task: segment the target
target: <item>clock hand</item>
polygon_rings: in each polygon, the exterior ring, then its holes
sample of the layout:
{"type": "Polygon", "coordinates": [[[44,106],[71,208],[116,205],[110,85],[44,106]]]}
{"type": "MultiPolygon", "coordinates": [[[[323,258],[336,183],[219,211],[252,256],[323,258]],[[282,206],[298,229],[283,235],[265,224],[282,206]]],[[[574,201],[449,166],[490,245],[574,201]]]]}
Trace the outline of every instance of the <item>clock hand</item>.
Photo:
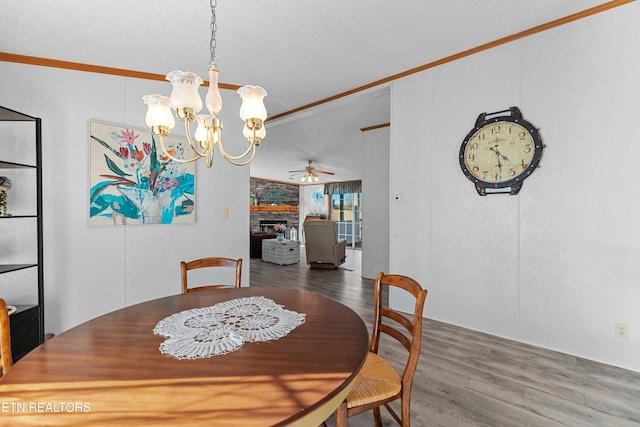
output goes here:
{"type": "Polygon", "coordinates": [[[500,170],[501,173],[502,171],[502,164],[500,160],[500,156],[501,156],[497,148],[493,147],[489,147],[489,149],[495,153],[497,157],[497,161],[498,161],[497,165],[500,170]]]}
{"type": "Polygon", "coordinates": [[[494,149],[494,147],[490,147],[490,150],[495,152],[498,157],[498,159],[502,158],[503,160],[507,161],[511,162],[510,161],[507,156],[501,154],[497,148],[497,145],[494,149]]]}

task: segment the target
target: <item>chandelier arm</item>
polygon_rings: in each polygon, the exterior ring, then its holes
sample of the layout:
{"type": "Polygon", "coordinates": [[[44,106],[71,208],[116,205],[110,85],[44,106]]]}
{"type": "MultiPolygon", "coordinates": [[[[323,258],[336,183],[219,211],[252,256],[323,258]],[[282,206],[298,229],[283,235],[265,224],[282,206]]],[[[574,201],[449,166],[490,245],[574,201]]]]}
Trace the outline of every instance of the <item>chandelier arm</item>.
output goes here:
{"type": "Polygon", "coordinates": [[[244,166],[248,164],[252,161],[255,156],[256,152],[256,147],[257,146],[253,145],[253,151],[252,151],[250,156],[246,161],[240,162],[235,161],[233,158],[228,157],[224,157],[228,162],[236,166],[244,166]]]}
{"type": "Polygon", "coordinates": [[[214,153],[215,152],[213,149],[209,151],[209,152],[205,157],[205,162],[207,167],[210,168],[211,168],[213,163],[214,153]]]}
{"type": "Polygon", "coordinates": [[[197,156],[190,159],[180,159],[176,157],[174,157],[166,147],[164,143],[164,138],[162,135],[158,135],[160,136],[160,143],[163,150],[167,157],[174,161],[181,163],[187,163],[195,161],[202,157],[203,156],[197,156]]]}
{"type": "Polygon", "coordinates": [[[225,159],[232,160],[239,160],[247,156],[253,149],[253,153],[252,158],[254,154],[255,156],[256,147],[257,147],[255,143],[249,142],[249,146],[245,152],[240,155],[234,156],[229,155],[224,148],[221,138],[218,142],[220,152],[224,157],[225,159]]]}

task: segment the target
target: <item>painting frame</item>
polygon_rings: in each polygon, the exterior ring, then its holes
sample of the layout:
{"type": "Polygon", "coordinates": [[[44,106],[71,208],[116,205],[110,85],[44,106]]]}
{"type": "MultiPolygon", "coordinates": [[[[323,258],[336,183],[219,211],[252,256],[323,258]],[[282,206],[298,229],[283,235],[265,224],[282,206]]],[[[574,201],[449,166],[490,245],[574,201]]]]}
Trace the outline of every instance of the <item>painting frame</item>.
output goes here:
{"type": "MultiPolygon", "coordinates": [[[[158,138],[149,131],[121,125],[90,120],[89,125],[90,182],[89,201],[89,225],[101,226],[163,224],[195,224],[196,201],[195,182],[196,164],[191,162],[178,162],[169,158],[164,151],[158,138]]],[[[186,137],[176,136],[166,136],[163,144],[171,150],[189,156],[191,151],[186,137]]]]}

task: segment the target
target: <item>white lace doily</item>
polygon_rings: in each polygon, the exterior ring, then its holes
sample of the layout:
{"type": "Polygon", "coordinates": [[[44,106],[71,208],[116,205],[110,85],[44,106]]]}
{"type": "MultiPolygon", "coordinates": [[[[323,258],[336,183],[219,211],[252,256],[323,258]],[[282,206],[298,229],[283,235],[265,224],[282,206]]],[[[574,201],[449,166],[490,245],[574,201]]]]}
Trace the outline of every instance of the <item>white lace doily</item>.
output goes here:
{"type": "Polygon", "coordinates": [[[270,299],[260,296],[254,296],[229,300],[209,307],[192,309],[173,314],[158,322],[153,331],[157,335],[168,337],[160,346],[161,353],[168,354],[180,359],[205,358],[238,350],[245,342],[259,342],[275,340],[285,336],[305,321],[305,315],[285,309],[270,299]]]}

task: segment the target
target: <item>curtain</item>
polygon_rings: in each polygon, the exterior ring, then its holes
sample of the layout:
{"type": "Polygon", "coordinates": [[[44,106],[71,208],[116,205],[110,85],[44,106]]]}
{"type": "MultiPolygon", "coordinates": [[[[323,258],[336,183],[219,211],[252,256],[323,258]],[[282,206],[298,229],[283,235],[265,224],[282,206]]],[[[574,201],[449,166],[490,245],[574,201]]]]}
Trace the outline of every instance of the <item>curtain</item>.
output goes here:
{"type": "Polygon", "coordinates": [[[350,181],[344,182],[330,183],[324,184],[324,193],[329,195],[334,194],[357,193],[362,192],[362,183],[360,179],[356,181],[350,181]]]}

